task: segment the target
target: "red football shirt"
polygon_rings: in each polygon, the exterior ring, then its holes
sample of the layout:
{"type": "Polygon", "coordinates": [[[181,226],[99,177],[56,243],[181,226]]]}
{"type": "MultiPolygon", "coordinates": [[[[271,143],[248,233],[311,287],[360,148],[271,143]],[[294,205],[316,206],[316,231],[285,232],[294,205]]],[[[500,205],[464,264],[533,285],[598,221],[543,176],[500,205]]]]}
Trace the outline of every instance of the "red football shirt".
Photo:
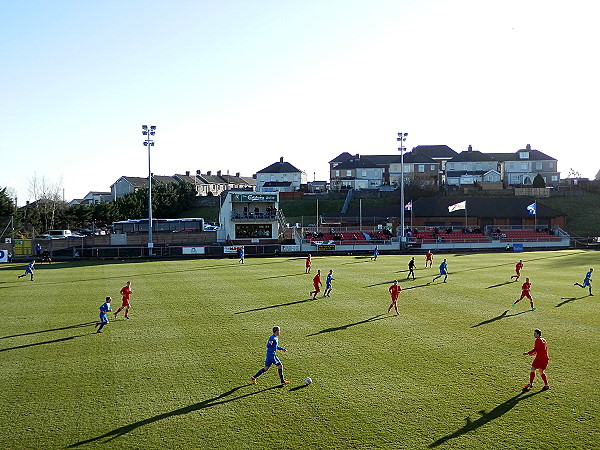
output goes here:
{"type": "Polygon", "coordinates": [[[129,300],[132,293],[132,290],[130,286],[126,286],[122,288],[120,292],[122,296],[123,296],[125,300],[129,300]]]}
{"type": "Polygon", "coordinates": [[[433,255],[431,252],[427,252],[429,253],[426,253],[426,258],[427,260],[431,260],[433,255]]]}
{"type": "Polygon", "coordinates": [[[311,265],[311,258],[307,258],[306,261],[306,267],[310,267],[311,265]]]}
{"type": "Polygon", "coordinates": [[[521,272],[519,271],[523,268],[523,264],[521,263],[517,263],[516,266],[516,272],[521,272]]]}
{"type": "Polygon", "coordinates": [[[316,286],[320,284],[321,284],[320,278],[320,274],[317,274],[313,279],[313,284],[316,286]]]}
{"type": "Polygon", "coordinates": [[[402,290],[401,286],[399,285],[392,285],[389,287],[389,291],[392,297],[393,298],[397,298],[402,290]]]}
{"type": "Polygon", "coordinates": [[[527,291],[528,292],[530,290],[531,284],[532,283],[526,282],[524,284],[523,282],[522,289],[523,291],[527,291]]]}
{"type": "Polygon", "coordinates": [[[545,360],[549,359],[547,347],[547,342],[543,337],[539,337],[535,339],[534,349],[528,352],[528,355],[536,355],[536,359],[545,360]]]}

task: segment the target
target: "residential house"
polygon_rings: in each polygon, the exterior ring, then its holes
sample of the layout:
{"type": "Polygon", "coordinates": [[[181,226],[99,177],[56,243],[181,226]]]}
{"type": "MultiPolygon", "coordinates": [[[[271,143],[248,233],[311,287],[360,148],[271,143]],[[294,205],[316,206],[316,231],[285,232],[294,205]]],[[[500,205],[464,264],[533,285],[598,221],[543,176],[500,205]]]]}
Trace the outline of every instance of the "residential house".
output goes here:
{"type": "Polygon", "coordinates": [[[527,144],[526,148],[513,153],[494,153],[488,154],[500,163],[502,178],[506,185],[531,185],[536,175],[541,174],[545,181],[547,186],[551,186],[558,187],[560,182],[560,174],[557,167],[557,160],[537,150],[531,149],[531,145],[527,144]]]}
{"type": "Polygon", "coordinates": [[[332,171],[331,182],[331,190],[352,189],[360,190],[365,189],[378,189],[383,183],[383,168],[372,161],[367,157],[357,154],[346,161],[337,163],[332,171]]]}
{"type": "MultiPolygon", "coordinates": [[[[424,154],[412,152],[404,153],[403,159],[404,171],[404,183],[406,184],[412,181],[417,182],[422,185],[434,185],[438,184],[438,180],[440,169],[440,163],[429,157],[424,154]]],[[[389,184],[399,186],[401,182],[402,164],[401,155],[394,155],[394,161],[389,166],[389,184]]]]}
{"type": "Polygon", "coordinates": [[[446,162],[446,184],[450,186],[472,186],[476,183],[482,184],[485,183],[497,183],[501,182],[501,175],[498,161],[488,154],[481,153],[480,151],[474,151],[470,144],[468,150],[461,153],[446,162]]]}
{"type": "Polygon", "coordinates": [[[261,170],[256,173],[256,190],[262,192],[292,192],[300,190],[301,186],[307,184],[307,177],[306,173],[300,170],[291,164],[287,162],[281,157],[279,161],[261,170]]]}
{"type": "Polygon", "coordinates": [[[147,188],[148,184],[148,178],[137,177],[121,176],[116,182],[111,185],[111,197],[113,201],[124,196],[131,193],[135,192],[141,188],[147,188]]]}

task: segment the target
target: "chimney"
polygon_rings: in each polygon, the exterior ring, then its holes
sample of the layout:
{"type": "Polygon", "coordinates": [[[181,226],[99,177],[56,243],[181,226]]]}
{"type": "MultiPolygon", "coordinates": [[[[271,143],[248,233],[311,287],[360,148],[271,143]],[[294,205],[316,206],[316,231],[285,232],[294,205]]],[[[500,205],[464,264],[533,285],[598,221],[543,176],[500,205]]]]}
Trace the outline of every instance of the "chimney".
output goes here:
{"type": "Polygon", "coordinates": [[[529,144],[526,145],[526,150],[530,151],[531,149],[531,145],[529,144]]]}
{"type": "Polygon", "coordinates": [[[360,154],[357,153],[355,156],[356,159],[360,159],[360,154]]]}
{"type": "Polygon", "coordinates": [[[473,151],[472,146],[473,145],[469,145],[468,147],[468,151],[471,152],[473,151]]]}
{"type": "Polygon", "coordinates": [[[199,176],[201,175],[201,170],[196,170],[196,175],[199,176]]]}
{"type": "Polygon", "coordinates": [[[219,176],[220,177],[222,173],[221,170],[218,170],[217,172],[217,176],[219,176]]]}
{"type": "Polygon", "coordinates": [[[190,171],[186,171],[185,174],[186,176],[190,176],[190,171]]]}
{"type": "Polygon", "coordinates": [[[237,172],[235,176],[239,178],[240,176],[240,172],[237,172]]]}
{"type": "Polygon", "coordinates": [[[282,157],[280,157],[280,163],[283,163],[284,162],[284,158],[282,157]]]}
{"type": "Polygon", "coordinates": [[[212,171],[211,173],[211,171],[207,171],[207,176],[211,176],[212,171]]]}

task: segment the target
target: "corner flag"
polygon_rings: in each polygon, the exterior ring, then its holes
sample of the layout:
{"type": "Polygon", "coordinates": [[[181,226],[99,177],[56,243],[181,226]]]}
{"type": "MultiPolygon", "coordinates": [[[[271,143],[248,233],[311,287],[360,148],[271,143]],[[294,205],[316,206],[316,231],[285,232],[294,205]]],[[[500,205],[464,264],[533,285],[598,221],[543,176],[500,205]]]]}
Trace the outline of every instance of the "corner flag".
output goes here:
{"type": "Polygon", "coordinates": [[[466,200],[461,202],[448,206],[448,210],[449,212],[453,212],[459,210],[466,210],[466,200]]]}
{"type": "Polygon", "coordinates": [[[536,215],[536,211],[537,207],[536,202],[533,203],[527,206],[528,213],[531,215],[536,215]]]}

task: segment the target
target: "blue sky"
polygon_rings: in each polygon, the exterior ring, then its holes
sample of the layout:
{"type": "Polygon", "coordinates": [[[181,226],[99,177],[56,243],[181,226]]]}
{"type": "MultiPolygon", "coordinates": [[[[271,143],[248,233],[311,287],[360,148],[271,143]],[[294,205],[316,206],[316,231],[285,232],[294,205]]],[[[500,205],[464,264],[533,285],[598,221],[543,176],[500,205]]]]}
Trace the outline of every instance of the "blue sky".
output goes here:
{"type": "Polygon", "coordinates": [[[14,189],[21,205],[29,198],[28,185],[34,175],[62,181],[67,200],[85,195],[89,190],[107,190],[122,175],[147,176],[147,156],[140,125],[157,125],[152,161],[153,173],[167,175],[200,169],[251,175],[282,157],[307,173],[309,179],[328,179],[328,162],[343,151],[365,154],[397,153],[396,132],[409,132],[407,147],[423,144],[445,144],[460,152],[472,146],[482,152],[514,152],[528,144],[558,159],[564,177],[571,167],[590,178],[600,170],[600,155],[596,135],[600,94],[596,46],[600,39],[600,32],[595,23],[600,4],[592,1],[536,1],[418,0],[225,1],[26,1],[1,3],[0,17],[0,105],[0,185],[14,189]]]}

